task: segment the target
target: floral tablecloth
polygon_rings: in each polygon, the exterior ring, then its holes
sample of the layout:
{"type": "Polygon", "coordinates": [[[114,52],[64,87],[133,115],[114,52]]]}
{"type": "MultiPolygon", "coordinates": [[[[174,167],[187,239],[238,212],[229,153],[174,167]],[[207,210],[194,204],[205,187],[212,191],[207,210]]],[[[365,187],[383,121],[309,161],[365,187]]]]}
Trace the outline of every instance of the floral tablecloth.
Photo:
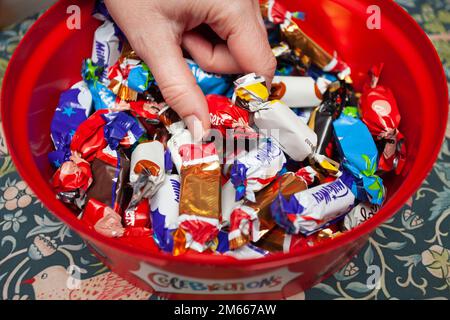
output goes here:
{"type": "MultiPolygon", "coordinates": [[[[340,271],[323,283],[292,298],[302,299],[449,299],[450,292],[450,129],[447,129],[446,139],[438,160],[428,178],[414,196],[410,199],[396,216],[376,230],[363,250],[340,271]],[[379,286],[367,286],[369,264],[379,266],[381,280],[379,286]]],[[[0,130],[0,299],[156,299],[157,297],[133,287],[103,266],[90,252],[78,236],[50,214],[21,179],[15,170],[0,130]],[[67,268],[71,265],[78,266],[81,279],[80,290],[72,291],[67,268]],[[33,283],[25,280],[30,278],[36,279],[33,283]]],[[[450,0],[397,0],[421,25],[433,41],[442,59],[447,76],[450,80],[450,0]]],[[[34,17],[0,32],[0,82],[13,51],[36,18],[34,17]]]]}

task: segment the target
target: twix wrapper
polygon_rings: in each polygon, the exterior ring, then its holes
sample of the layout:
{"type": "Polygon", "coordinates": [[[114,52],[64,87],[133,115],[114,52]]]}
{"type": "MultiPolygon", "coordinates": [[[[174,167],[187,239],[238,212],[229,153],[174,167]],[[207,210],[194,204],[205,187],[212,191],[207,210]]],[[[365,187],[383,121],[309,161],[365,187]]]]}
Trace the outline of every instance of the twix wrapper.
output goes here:
{"type": "Polygon", "coordinates": [[[279,1],[275,0],[267,0],[261,6],[262,16],[275,24],[279,24],[280,26],[281,32],[286,41],[292,49],[300,50],[302,55],[305,55],[309,57],[313,63],[326,72],[336,73],[340,79],[344,79],[350,75],[351,71],[350,67],[344,62],[338,58],[336,53],[333,55],[329,53],[318,44],[305,33],[292,18],[295,17],[291,12],[287,11],[279,1]]]}
{"type": "Polygon", "coordinates": [[[259,192],[256,196],[256,201],[252,202],[248,200],[244,201],[243,204],[234,209],[230,217],[229,247],[233,250],[239,248],[250,242],[256,242],[265,234],[274,228],[276,224],[271,215],[270,208],[271,203],[276,199],[279,193],[287,197],[307,189],[309,184],[313,183],[315,172],[308,167],[300,170],[296,173],[290,172],[286,173],[280,177],[270,185],[259,192]]]}
{"type": "Polygon", "coordinates": [[[178,254],[182,253],[189,248],[199,252],[202,252],[212,247],[219,231],[220,208],[221,172],[219,158],[217,152],[213,143],[201,145],[197,144],[188,144],[180,147],[179,151],[182,158],[180,203],[179,210],[179,227],[174,236],[174,254],[178,254]]]}

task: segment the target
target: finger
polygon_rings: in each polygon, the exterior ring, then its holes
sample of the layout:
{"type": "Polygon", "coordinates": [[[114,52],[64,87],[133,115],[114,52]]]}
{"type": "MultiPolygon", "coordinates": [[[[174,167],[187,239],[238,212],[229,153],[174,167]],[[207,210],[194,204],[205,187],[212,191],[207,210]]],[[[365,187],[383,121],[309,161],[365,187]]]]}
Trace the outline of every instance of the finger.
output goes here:
{"type": "Polygon", "coordinates": [[[208,108],[206,100],[192,73],[183,57],[179,38],[175,32],[171,31],[171,27],[162,23],[155,23],[152,27],[152,31],[144,35],[132,36],[130,42],[136,52],[149,66],[157,82],[163,96],[167,104],[173,109],[184,119],[186,124],[196,140],[200,140],[203,136],[210,126],[210,121],[208,108]]]}
{"type": "Polygon", "coordinates": [[[247,10],[255,13],[246,15],[240,10],[244,10],[239,5],[236,10],[231,5],[226,8],[232,12],[223,16],[223,19],[216,21],[211,24],[211,28],[221,37],[226,40],[231,54],[245,73],[254,72],[263,75],[266,79],[269,86],[273,78],[276,66],[276,60],[272,52],[268,39],[267,33],[261,23],[261,16],[255,10],[255,6],[253,0],[249,5],[247,10]]]}
{"type": "Polygon", "coordinates": [[[183,34],[182,43],[183,46],[202,69],[208,72],[227,74],[233,74],[242,73],[243,71],[230,52],[227,45],[223,43],[213,44],[207,40],[200,34],[194,31],[190,31],[183,34]]]}

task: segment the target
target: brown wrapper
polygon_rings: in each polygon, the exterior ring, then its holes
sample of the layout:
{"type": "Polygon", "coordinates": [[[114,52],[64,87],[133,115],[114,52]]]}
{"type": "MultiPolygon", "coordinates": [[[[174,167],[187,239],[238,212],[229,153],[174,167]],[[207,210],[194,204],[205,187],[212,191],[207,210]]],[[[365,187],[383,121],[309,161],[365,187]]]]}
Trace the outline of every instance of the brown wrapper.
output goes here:
{"type": "Polygon", "coordinates": [[[91,169],[93,176],[93,182],[87,193],[87,202],[91,199],[95,199],[103,203],[112,208],[117,212],[122,214],[127,207],[132,195],[132,190],[128,183],[128,179],[130,172],[130,161],[124,153],[119,152],[120,158],[120,168],[118,168],[97,158],[92,163],[91,169]],[[117,182],[114,181],[117,175],[117,182]],[[119,170],[118,176],[117,174],[117,170],[119,170]],[[113,191],[113,186],[115,187],[113,191]]]}
{"type": "Polygon", "coordinates": [[[270,206],[280,192],[284,197],[288,197],[294,194],[307,189],[308,185],[304,179],[291,172],[285,174],[264,189],[257,193],[256,198],[256,202],[251,202],[247,200],[232,213],[230,232],[234,232],[240,229],[241,225],[240,216],[233,217],[234,213],[248,213],[249,217],[256,215],[259,225],[259,230],[253,230],[253,232],[257,232],[258,234],[252,234],[252,232],[239,232],[237,236],[230,237],[229,240],[230,249],[234,250],[252,241],[257,241],[277,226],[271,215],[270,206]]]}

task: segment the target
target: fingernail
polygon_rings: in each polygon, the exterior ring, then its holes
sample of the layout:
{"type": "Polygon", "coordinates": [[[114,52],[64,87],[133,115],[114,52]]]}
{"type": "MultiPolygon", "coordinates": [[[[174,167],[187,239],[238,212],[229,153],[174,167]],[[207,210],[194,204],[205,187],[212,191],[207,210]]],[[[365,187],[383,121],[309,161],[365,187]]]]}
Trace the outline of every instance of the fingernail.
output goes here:
{"type": "Polygon", "coordinates": [[[201,142],[205,134],[205,130],[204,129],[201,121],[194,115],[190,115],[186,117],[185,116],[184,121],[188,129],[191,133],[194,141],[195,143],[201,142]]]}

